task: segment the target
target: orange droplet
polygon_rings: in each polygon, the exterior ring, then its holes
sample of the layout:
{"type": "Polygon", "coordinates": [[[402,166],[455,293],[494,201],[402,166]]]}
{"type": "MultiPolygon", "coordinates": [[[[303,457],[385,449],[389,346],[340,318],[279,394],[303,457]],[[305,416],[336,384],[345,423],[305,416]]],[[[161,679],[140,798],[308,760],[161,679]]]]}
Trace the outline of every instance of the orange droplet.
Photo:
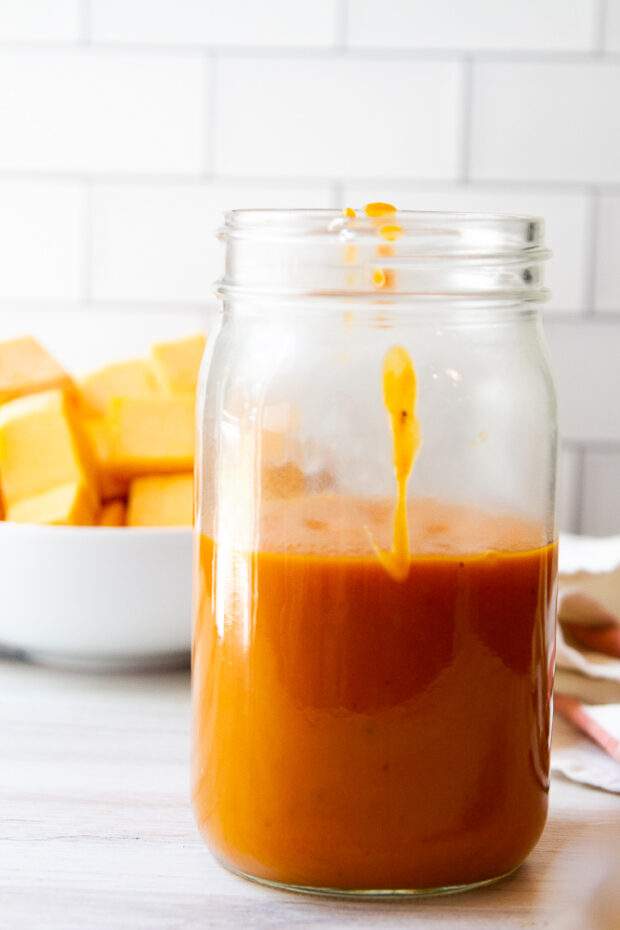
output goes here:
{"type": "Polygon", "coordinates": [[[364,208],[364,210],[367,216],[373,218],[387,216],[397,212],[397,208],[391,204],[380,202],[368,203],[364,208]]]}
{"type": "Polygon", "coordinates": [[[487,442],[488,438],[488,434],[487,430],[484,430],[484,429],[479,432],[478,437],[482,443],[483,443],[487,442]]]}
{"type": "Polygon", "coordinates": [[[379,268],[375,268],[372,277],[373,285],[378,288],[383,288],[386,283],[386,276],[383,270],[379,268]]]}
{"type": "Polygon", "coordinates": [[[382,257],[390,257],[394,255],[394,250],[392,246],[387,244],[378,244],[376,250],[377,256],[382,257]]]}
{"type": "Polygon", "coordinates": [[[396,241],[403,233],[403,228],[397,225],[384,225],[380,230],[380,235],[386,240],[391,242],[396,241]]]}
{"type": "Polygon", "coordinates": [[[354,209],[350,207],[345,207],[342,212],[342,216],[345,217],[350,218],[354,218],[356,217],[356,213],[354,209]]]}

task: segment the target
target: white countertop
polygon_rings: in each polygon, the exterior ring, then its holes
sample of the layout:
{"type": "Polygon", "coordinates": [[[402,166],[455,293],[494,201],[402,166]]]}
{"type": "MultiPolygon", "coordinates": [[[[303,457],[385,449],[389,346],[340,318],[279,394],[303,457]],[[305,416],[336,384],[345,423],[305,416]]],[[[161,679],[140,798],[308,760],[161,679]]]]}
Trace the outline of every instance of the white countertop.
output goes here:
{"type": "MultiPolygon", "coordinates": [[[[552,781],[550,818],[541,842],[525,864],[514,876],[497,885],[453,897],[380,903],[308,897],[266,889],[228,873],[213,860],[196,831],[188,798],[189,673],[101,676],[56,671],[0,659],[0,929],[5,930],[96,930],[114,927],[135,930],[212,930],[285,928],[289,930],[410,927],[451,928],[567,928],[593,892],[607,861],[604,850],[605,837],[620,834],[620,797],[581,787],[558,778],[552,781]]],[[[580,917],[574,926],[588,927],[580,917]]]]}

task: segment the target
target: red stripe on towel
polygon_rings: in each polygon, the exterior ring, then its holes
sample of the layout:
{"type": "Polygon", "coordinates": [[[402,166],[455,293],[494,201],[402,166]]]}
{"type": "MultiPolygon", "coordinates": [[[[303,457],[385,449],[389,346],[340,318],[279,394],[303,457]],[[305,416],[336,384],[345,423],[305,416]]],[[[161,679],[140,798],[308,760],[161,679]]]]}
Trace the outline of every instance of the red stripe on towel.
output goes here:
{"type": "Polygon", "coordinates": [[[562,716],[570,721],[585,733],[613,758],[620,763],[620,741],[605,729],[599,722],[592,718],[588,712],[589,707],[575,698],[560,694],[554,694],[554,707],[562,716]]]}

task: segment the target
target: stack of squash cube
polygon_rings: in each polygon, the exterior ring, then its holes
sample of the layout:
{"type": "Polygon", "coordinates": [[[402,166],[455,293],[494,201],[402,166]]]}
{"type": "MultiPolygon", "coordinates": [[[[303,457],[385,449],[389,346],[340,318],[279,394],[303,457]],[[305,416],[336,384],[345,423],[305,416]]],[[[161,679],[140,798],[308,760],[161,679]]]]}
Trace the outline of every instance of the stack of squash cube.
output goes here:
{"type": "Polygon", "coordinates": [[[175,341],[153,346],[148,358],[118,362],[75,381],[34,338],[26,337],[0,343],[0,465],[1,517],[8,522],[97,526],[190,526],[192,522],[195,393],[200,364],[206,342],[204,333],[175,341]]]}

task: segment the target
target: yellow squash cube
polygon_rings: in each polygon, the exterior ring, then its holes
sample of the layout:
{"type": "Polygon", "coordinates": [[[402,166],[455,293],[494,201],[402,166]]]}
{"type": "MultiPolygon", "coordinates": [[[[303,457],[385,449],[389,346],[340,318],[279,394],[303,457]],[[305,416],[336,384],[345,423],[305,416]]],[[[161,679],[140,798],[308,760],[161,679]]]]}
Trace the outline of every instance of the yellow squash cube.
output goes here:
{"type": "Polygon", "coordinates": [[[124,501],[120,500],[113,500],[103,505],[98,522],[99,526],[114,527],[120,527],[125,525],[126,519],[126,506],[124,501]]]}
{"type": "Polygon", "coordinates": [[[205,334],[199,334],[175,341],[154,345],[151,350],[152,365],[156,375],[163,389],[173,393],[195,392],[201,362],[207,340],[205,334]]]}
{"type": "Polygon", "coordinates": [[[158,384],[150,365],[144,360],[138,359],[116,363],[85,376],[79,383],[83,410],[89,416],[101,416],[105,414],[111,401],[116,398],[127,396],[133,397],[148,396],[159,392],[158,384]]]}
{"type": "Polygon", "coordinates": [[[0,343],[0,405],[18,397],[55,388],[69,390],[74,386],[71,378],[51,356],[32,337],[25,337],[0,343]]]}
{"type": "Polygon", "coordinates": [[[134,477],[139,475],[188,471],[193,468],[194,444],[194,396],[181,394],[146,398],[120,398],[112,401],[108,423],[110,440],[109,459],[110,472],[120,477],[134,477]]]}
{"type": "Polygon", "coordinates": [[[52,390],[13,400],[0,407],[0,471],[4,504],[7,511],[17,502],[39,495],[58,487],[72,482],[83,486],[92,499],[93,507],[98,506],[98,486],[95,463],[72,400],[61,390],[52,390]]]}
{"type": "Polygon", "coordinates": [[[193,474],[142,477],[134,480],[130,487],[127,517],[127,526],[191,526],[193,522],[193,474]]]}
{"type": "Polygon", "coordinates": [[[96,521],[96,509],[92,496],[85,485],[79,481],[74,481],[50,489],[42,493],[18,500],[7,509],[7,520],[20,523],[49,524],[82,526],[93,525],[96,521]]]}

